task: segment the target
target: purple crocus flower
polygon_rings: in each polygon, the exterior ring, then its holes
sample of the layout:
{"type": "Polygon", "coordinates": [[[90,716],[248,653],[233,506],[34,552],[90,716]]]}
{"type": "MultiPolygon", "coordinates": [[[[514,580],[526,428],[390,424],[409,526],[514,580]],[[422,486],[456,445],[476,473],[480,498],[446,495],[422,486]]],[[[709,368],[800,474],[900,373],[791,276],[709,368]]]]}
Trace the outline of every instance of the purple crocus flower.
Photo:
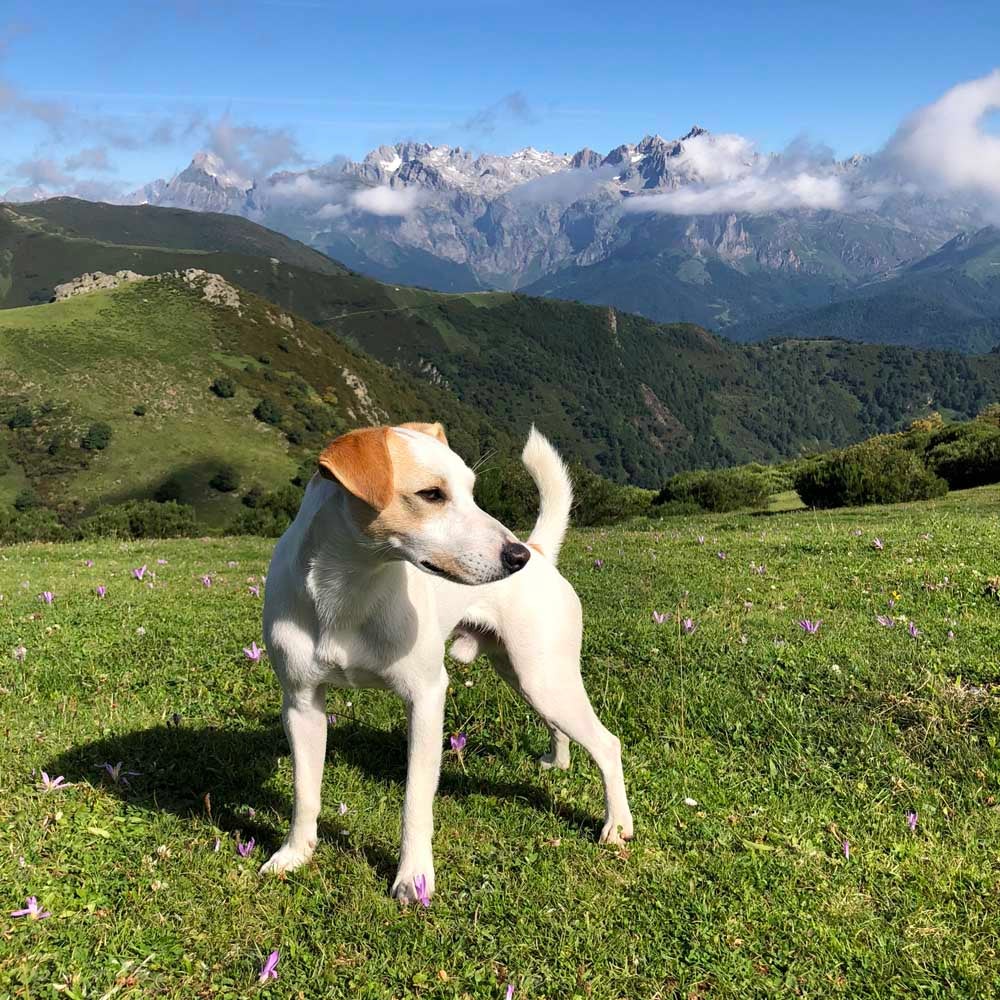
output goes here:
{"type": "Polygon", "coordinates": [[[94,589],[98,597],[103,599],[106,595],[106,587],[103,585],[99,585],[94,589]]]}
{"type": "Polygon", "coordinates": [[[221,839],[216,836],[213,848],[213,853],[218,853],[220,849],[221,845],[221,839]]]}
{"type": "Polygon", "coordinates": [[[39,600],[40,600],[47,604],[52,604],[54,597],[54,593],[50,591],[43,591],[39,596],[39,600]]]}
{"type": "Polygon", "coordinates": [[[696,630],[697,626],[692,618],[686,618],[682,620],[682,628],[685,634],[691,634],[696,630]]]}
{"type": "Polygon", "coordinates": [[[137,776],[142,772],[127,771],[123,770],[123,762],[119,761],[114,766],[107,762],[97,765],[97,769],[103,769],[115,784],[119,784],[128,787],[127,776],[137,776]]]}
{"type": "Polygon", "coordinates": [[[911,833],[915,833],[918,822],[918,813],[915,811],[911,811],[907,813],[906,821],[911,833]]]}
{"type": "Polygon", "coordinates": [[[846,860],[850,860],[851,854],[851,850],[849,841],[845,838],[842,843],[842,849],[844,856],[846,860]]]}
{"type": "Polygon", "coordinates": [[[248,588],[251,596],[258,598],[260,597],[260,590],[259,586],[252,585],[248,588]]]}
{"type": "Polygon", "coordinates": [[[257,645],[255,641],[252,641],[251,646],[242,648],[246,658],[254,662],[258,662],[261,658],[262,652],[261,648],[257,645]]]}
{"type": "Polygon", "coordinates": [[[163,558],[158,558],[157,560],[157,564],[160,565],[166,565],[168,564],[168,560],[163,558]]]}
{"type": "Polygon", "coordinates": [[[269,955],[259,972],[259,984],[266,984],[269,980],[278,978],[277,966],[279,961],[279,950],[274,950],[269,955]]]}
{"type": "Polygon", "coordinates": [[[515,989],[512,983],[507,985],[505,996],[505,1000],[513,1000],[515,989]]]}
{"type": "Polygon", "coordinates": [[[422,906],[429,907],[430,903],[430,899],[427,891],[425,875],[421,874],[414,877],[413,882],[413,887],[422,906]]]}
{"type": "Polygon", "coordinates": [[[450,736],[450,744],[452,751],[459,753],[463,750],[467,742],[467,738],[465,734],[460,732],[456,735],[450,736]]]}
{"type": "Polygon", "coordinates": [[[50,778],[46,772],[42,770],[41,775],[40,789],[44,792],[59,790],[67,786],[64,777],[60,775],[54,778],[50,778]]]}
{"type": "Polygon", "coordinates": [[[328,724],[332,727],[337,724],[337,716],[334,714],[329,714],[327,717],[328,724]]]}
{"type": "Polygon", "coordinates": [[[604,564],[604,560],[599,558],[594,560],[593,565],[594,569],[599,570],[603,568],[604,564]]]}
{"type": "Polygon", "coordinates": [[[664,613],[660,613],[654,610],[652,613],[653,620],[656,624],[661,625],[667,620],[668,614],[664,613]]]}
{"type": "Polygon", "coordinates": [[[704,535],[699,535],[695,538],[698,545],[704,545],[706,540],[704,535]]]}
{"type": "Polygon", "coordinates": [[[910,621],[908,624],[908,632],[911,637],[915,639],[919,637],[922,633],[917,627],[914,622],[910,621]]]}
{"type": "Polygon", "coordinates": [[[244,843],[237,836],[236,849],[239,855],[243,858],[248,858],[255,848],[255,839],[251,837],[248,841],[244,843]]]}
{"type": "Polygon", "coordinates": [[[895,627],[895,622],[891,617],[883,615],[878,615],[876,618],[877,622],[885,628],[890,629],[895,627]]]}
{"type": "Polygon", "coordinates": [[[872,540],[872,547],[877,551],[882,551],[884,548],[884,542],[879,538],[877,537],[872,540]]]}
{"type": "Polygon", "coordinates": [[[23,644],[19,644],[13,651],[13,658],[18,662],[24,662],[27,654],[27,649],[23,644]]]}
{"type": "Polygon", "coordinates": [[[338,808],[339,815],[344,816],[348,811],[348,807],[345,802],[340,802],[338,808]]]}
{"type": "Polygon", "coordinates": [[[947,633],[947,638],[949,641],[953,641],[955,637],[955,634],[953,630],[949,630],[947,633]]]}
{"type": "Polygon", "coordinates": [[[11,911],[11,917],[27,917],[33,920],[38,920],[45,919],[51,916],[51,913],[42,909],[39,905],[36,897],[32,896],[26,899],[24,908],[19,910],[11,911]]]}
{"type": "Polygon", "coordinates": [[[823,621],[819,620],[813,621],[811,620],[805,619],[797,622],[799,627],[808,634],[817,634],[823,621]]]}
{"type": "Polygon", "coordinates": [[[147,570],[146,564],[144,564],[140,567],[134,568],[132,573],[135,579],[142,581],[144,577],[147,570]]]}
{"type": "Polygon", "coordinates": [[[206,574],[201,577],[201,581],[204,587],[208,588],[212,586],[212,577],[206,574]]]}
{"type": "Polygon", "coordinates": [[[725,561],[727,557],[727,553],[724,551],[720,551],[716,553],[717,557],[720,561],[725,561]]]}
{"type": "Polygon", "coordinates": [[[84,565],[89,568],[93,567],[94,566],[94,562],[92,559],[88,559],[84,561],[84,565]]]}

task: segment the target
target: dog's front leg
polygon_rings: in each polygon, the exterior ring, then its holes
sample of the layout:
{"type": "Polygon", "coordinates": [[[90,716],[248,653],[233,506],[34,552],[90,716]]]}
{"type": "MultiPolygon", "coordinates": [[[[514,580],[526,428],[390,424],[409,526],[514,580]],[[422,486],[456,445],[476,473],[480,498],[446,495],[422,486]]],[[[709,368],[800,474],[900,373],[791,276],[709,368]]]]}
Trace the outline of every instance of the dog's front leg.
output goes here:
{"type": "Polygon", "coordinates": [[[294,791],[293,815],[291,828],[283,846],[260,868],[261,874],[294,870],[308,861],[314,852],[317,842],[317,826],[321,805],[321,792],[327,733],[327,721],[325,713],[325,686],[285,690],[282,707],[282,719],[292,755],[294,791]]]}
{"type": "Polygon", "coordinates": [[[432,843],[433,831],[433,802],[439,779],[443,736],[444,710],[448,678],[442,666],[439,677],[431,683],[408,692],[400,692],[407,701],[408,717],[408,768],[403,812],[400,866],[392,888],[392,896],[404,902],[417,902],[424,890],[427,898],[433,894],[435,883],[432,843]]]}

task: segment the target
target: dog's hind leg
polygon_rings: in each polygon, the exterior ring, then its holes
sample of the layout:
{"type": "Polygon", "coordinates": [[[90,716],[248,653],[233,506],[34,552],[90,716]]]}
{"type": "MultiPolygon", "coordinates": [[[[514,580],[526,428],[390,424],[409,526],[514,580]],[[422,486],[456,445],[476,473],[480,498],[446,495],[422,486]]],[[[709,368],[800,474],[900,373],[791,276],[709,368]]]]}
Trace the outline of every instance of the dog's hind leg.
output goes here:
{"type": "Polygon", "coordinates": [[[282,719],[292,755],[294,783],[293,817],[291,827],[283,845],[260,869],[261,874],[289,871],[299,867],[311,858],[317,843],[317,826],[321,805],[321,793],[327,731],[327,721],[325,713],[325,686],[316,686],[285,691],[282,706],[282,719]]]}
{"type": "Polygon", "coordinates": [[[560,766],[561,741],[573,740],[583,746],[596,763],[601,773],[604,786],[606,807],[605,821],[600,836],[601,842],[616,844],[633,837],[633,823],[624,783],[620,741],[603,726],[592,707],[583,684],[577,658],[554,652],[544,658],[544,663],[519,663],[515,652],[511,658],[511,668],[517,679],[520,692],[549,728],[553,742],[550,752],[556,766],[560,766]]]}

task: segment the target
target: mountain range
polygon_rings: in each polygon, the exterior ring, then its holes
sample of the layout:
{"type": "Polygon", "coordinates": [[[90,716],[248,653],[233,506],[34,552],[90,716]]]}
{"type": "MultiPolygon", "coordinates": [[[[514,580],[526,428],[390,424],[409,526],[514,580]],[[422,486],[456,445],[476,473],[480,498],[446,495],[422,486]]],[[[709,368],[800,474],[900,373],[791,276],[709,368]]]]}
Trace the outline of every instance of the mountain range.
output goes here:
{"type": "MultiPolygon", "coordinates": [[[[278,233],[231,215],[141,206],[115,206],[61,198],[30,205],[0,206],[0,496],[12,500],[27,484],[45,499],[87,510],[109,501],[155,495],[168,480],[211,521],[223,523],[239,500],[210,486],[222,464],[234,465],[245,486],[276,487],[338,429],[386,420],[441,418],[459,452],[470,460],[492,453],[510,454],[533,421],[574,461],[617,481],[657,488],[670,473],[690,468],[786,458],[892,431],[936,408],[948,416],[970,416],[1000,397],[1000,353],[976,357],[825,338],[739,345],[691,324],[663,324],[615,309],[502,292],[443,293],[378,282],[278,233]],[[112,427],[111,445],[100,453],[82,452],[77,444],[95,420],[112,427]],[[210,386],[225,376],[236,394],[222,399],[210,386]],[[75,279],[94,272],[133,272],[118,279],[75,279]],[[19,426],[24,410],[33,415],[31,426],[19,426]]],[[[955,245],[949,252],[976,270],[975,248],[955,245]]]]}
{"type": "Polygon", "coordinates": [[[448,291],[503,290],[609,305],[664,322],[689,321],[740,339],[818,335],[975,351],[996,345],[1000,295],[991,270],[973,275],[964,266],[956,284],[942,274],[944,248],[953,240],[998,241],[978,205],[927,194],[909,184],[884,159],[856,156],[839,162],[820,150],[793,150],[765,157],[738,136],[716,135],[696,126],[677,140],[650,135],[602,154],[584,148],[572,154],[523,149],[505,157],[412,141],[376,148],[360,161],[339,158],[319,168],[245,178],[213,153],[199,152],[188,167],[169,180],[158,180],[131,194],[130,202],[240,215],[300,240],[351,268],[382,281],[448,291]],[[919,286],[920,317],[898,312],[919,286]]]}

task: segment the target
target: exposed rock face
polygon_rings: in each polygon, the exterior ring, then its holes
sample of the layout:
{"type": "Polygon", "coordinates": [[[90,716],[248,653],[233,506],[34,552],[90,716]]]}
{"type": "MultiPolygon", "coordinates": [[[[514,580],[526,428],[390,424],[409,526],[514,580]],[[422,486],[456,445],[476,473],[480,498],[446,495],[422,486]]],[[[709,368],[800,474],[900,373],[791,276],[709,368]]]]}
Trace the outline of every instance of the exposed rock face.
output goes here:
{"type": "Polygon", "coordinates": [[[233,308],[238,314],[242,315],[241,303],[238,290],[219,275],[199,269],[185,269],[187,270],[172,273],[191,287],[201,289],[203,298],[212,303],[233,308]]]}
{"type": "Polygon", "coordinates": [[[86,273],[67,282],[56,285],[52,301],[61,301],[82,294],[103,290],[114,289],[124,283],[147,280],[148,277],[129,270],[122,270],[112,274],[107,274],[103,272],[86,273]]]}

